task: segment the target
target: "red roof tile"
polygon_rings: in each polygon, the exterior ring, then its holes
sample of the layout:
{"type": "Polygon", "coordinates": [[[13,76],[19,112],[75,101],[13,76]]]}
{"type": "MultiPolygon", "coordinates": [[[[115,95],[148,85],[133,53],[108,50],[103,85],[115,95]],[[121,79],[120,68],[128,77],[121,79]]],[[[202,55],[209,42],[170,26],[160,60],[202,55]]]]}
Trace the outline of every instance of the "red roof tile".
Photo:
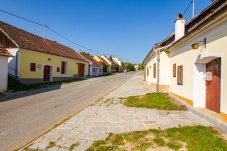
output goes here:
{"type": "Polygon", "coordinates": [[[10,25],[0,21],[0,29],[2,29],[18,46],[22,48],[40,52],[45,53],[51,54],[68,58],[79,60],[87,62],[86,60],[75,51],[73,49],[58,43],[57,42],[46,39],[43,38],[25,31],[10,25]]]}
{"type": "Polygon", "coordinates": [[[0,44],[0,56],[13,57],[4,47],[4,46],[0,44]]]}
{"type": "Polygon", "coordinates": [[[80,53],[81,55],[94,64],[101,65],[103,65],[97,61],[91,56],[85,55],[87,54],[80,53]]]}

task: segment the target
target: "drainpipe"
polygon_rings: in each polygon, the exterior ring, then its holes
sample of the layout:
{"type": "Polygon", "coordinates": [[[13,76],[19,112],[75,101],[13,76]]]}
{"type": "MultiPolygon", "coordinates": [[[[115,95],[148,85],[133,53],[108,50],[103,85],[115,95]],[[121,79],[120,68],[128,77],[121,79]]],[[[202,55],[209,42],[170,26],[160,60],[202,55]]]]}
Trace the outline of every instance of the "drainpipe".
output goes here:
{"type": "Polygon", "coordinates": [[[20,49],[20,47],[18,47],[18,51],[16,52],[16,56],[15,69],[15,75],[16,79],[20,80],[19,79],[19,78],[18,74],[19,73],[18,69],[19,71],[18,67],[19,63],[18,62],[19,58],[18,60],[20,49]]]}
{"type": "Polygon", "coordinates": [[[160,52],[167,48],[171,46],[172,44],[156,49],[154,49],[155,52],[157,56],[157,76],[156,89],[157,94],[159,92],[159,88],[160,74],[160,52]]]}
{"type": "Polygon", "coordinates": [[[160,49],[158,50],[156,50],[157,56],[157,76],[156,89],[157,94],[159,91],[159,78],[160,64],[160,49]]]}

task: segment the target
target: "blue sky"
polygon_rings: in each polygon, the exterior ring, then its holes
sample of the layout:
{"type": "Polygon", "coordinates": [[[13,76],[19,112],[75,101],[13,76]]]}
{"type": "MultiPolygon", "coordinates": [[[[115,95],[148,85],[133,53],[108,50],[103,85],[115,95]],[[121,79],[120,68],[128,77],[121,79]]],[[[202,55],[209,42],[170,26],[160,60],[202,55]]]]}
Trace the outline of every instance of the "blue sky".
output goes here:
{"type": "MultiPolygon", "coordinates": [[[[124,62],[141,63],[154,44],[160,42],[169,35],[174,28],[174,21],[178,13],[180,12],[184,13],[191,1],[192,0],[1,0],[0,9],[27,19],[46,25],[69,39],[92,50],[91,55],[109,54],[121,58],[124,62]],[[99,53],[92,52],[94,51],[99,53]]],[[[43,37],[44,33],[44,28],[35,24],[22,20],[4,13],[0,11],[0,19],[2,21],[32,33],[43,37]]],[[[77,51],[81,51],[90,52],[60,37],[49,30],[46,31],[47,39],[53,40],[70,47],[77,51]]],[[[195,0],[195,14],[197,14],[211,3],[211,0],[195,0]]],[[[192,7],[190,7],[185,15],[186,21],[190,20],[192,16],[192,7]]]]}

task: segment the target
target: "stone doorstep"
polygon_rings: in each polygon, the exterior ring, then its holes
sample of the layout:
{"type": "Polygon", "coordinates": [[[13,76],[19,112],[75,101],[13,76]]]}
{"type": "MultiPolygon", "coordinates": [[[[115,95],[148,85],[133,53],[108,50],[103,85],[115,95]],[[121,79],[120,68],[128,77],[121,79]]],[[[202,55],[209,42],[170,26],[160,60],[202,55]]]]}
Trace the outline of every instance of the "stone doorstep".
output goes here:
{"type": "Polygon", "coordinates": [[[219,128],[225,132],[227,132],[227,123],[225,123],[219,119],[219,117],[218,113],[215,113],[207,109],[203,108],[195,108],[190,106],[181,100],[177,97],[176,97],[169,93],[169,96],[176,100],[177,101],[182,105],[185,105],[188,110],[189,111],[190,111],[196,115],[204,119],[209,122],[215,126],[219,128]]]}

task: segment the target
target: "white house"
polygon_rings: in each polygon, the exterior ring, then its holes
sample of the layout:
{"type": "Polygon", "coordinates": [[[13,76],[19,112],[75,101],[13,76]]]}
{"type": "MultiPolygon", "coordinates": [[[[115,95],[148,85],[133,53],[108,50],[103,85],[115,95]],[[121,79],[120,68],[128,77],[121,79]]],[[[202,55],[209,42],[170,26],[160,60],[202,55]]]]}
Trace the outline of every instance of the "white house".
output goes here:
{"type": "Polygon", "coordinates": [[[106,56],[105,55],[101,55],[101,59],[102,58],[108,63],[111,68],[111,70],[108,69],[107,73],[108,71],[109,73],[112,72],[116,72],[116,65],[117,65],[114,61],[110,59],[106,56]]]}
{"type": "Polygon", "coordinates": [[[114,60],[112,61],[116,62],[119,67],[119,71],[123,71],[124,69],[124,65],[123,61],[119,58],[115,56],[111,58],[114,60]]]}
{"type": "Polygon", "coordinates": [[[0,76],[0,92],[3,92],[7,90],[8,74],[8,58],[13,56],[1,45],[3,44],[0,44],[0,71],[1,69],[0,76]]]}
{"type": "Polygon", "coordinates": [[[98,76],[103,75],[103,67],[102,63],[99,62],[94,59],[93,57],[83,53],[79,53],[89,62],[89,66],[88,70],[89,76],[98,76]]]}
{"type": "Polygon", "coordinates": [[[216,0],[214,2],[185,24],[185,20],[182,14],[180,13],[175,21],[175,32],[158,44],[153,47],[144,60],[143,63],[145,71],[144,77],[150,86],[159,91],[166,91],[179,98],[190,106],[200,108],[204,108],[219,114],[220,120],[227,123],[227,96],[225,93],[227,90],[227,71],[223,69],[227,67],[227,13],[227,0],[216,0]],[[199,47],[195,49],[197,45],[199,47]],[[161,88],[165,86],[165,89],[161,88]]]}

